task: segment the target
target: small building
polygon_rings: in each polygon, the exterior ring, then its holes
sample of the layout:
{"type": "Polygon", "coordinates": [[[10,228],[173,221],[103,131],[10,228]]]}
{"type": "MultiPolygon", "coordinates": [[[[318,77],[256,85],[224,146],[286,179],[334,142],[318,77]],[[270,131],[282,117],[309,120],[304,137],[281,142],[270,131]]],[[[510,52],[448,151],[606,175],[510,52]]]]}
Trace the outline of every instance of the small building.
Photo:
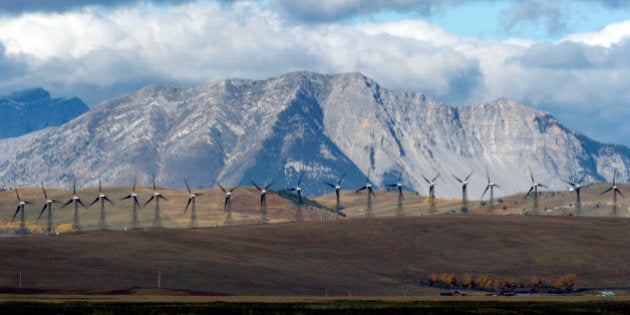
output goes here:
{"type": "Polygon", "coordinates": [[[609,290],[605,291],[601,291],[599,295],[598,293],[598,296],[615,296],[615,293],[612,291],[609,290]]]}

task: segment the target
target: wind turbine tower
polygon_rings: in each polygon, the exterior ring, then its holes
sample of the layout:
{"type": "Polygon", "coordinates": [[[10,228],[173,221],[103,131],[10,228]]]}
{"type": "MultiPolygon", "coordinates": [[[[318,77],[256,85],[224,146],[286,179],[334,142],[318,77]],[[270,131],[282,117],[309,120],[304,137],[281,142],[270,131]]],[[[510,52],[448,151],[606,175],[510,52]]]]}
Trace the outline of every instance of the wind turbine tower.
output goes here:
{"type": "Polygon", "coordinates": [[[186,207],[184,213],[185,215],[190,205],[191,207],[191,215],[190,219],[189,228],[193,229],[197,227],[196,216],[196,197],[202,195],[201,193],[193,193],[190,188],[188,182],[185,180],[186,187],[189,194],[189,196],[186,207]]]}
{"type": "Polygon", "coordinates": [[[138,219],[138,209],[142,207],[138,199],[138,196],[135,191],[136,183],[136,179],[134,179],[134,182],[132,188],[132,192],[128,195],[122,198],[121,201],[127,199],[131,199],[132,201],[132,219],[130,225],[130,229],[137,229],[140,227],[138,219]]]}
{"type": "Polygon", "coordinates": [[[621,192],[616,184],[616,173],[613,178],[613,182],[611,186],[600,194],[600,196],[605,194],[611,191],[613,192],[613,202],[611,214],[612,217],[616,217],[619,215],[617,199],[617,194],[622,195],[620,196],[624,197],[623,193],[621,192]]]}
{"type": "Polygon", "coordinates": [[[263,224],[267,223],[266,211],[266,195],[270,186],[273,184],[271,183],[267,184],[261,187],[256,184],[256,183],[252,181],[252,184],[259,190],[260,194],[260,202],[259,207],[261,214],[261,224],[263,224]]]}
{"type": "Polygon", "coordinates": [[[575,215],[578,216],[582,216],[582,210],[580,193],[582,186],[583,188],[582,183],[587,174],[585,173],[577,182],[565,181],[565,182],[571,186],[571,190],[575,191],[576,193],[576,206],[575,215]]]}
{"type": "Polygon", "coordinates": [[[97,229],[100,230],[106,230],[107,228],[106,218],[105,203],[106,201],[113,205],[114,204],[103,192],[100,177],[99,179],[99,194],[88,207],[90,207],[96,203],[100,201],[100,212],[99,221],[97,225],[97,229]]]}
{"type": "Polygon", "coordinates": [[[302,190],[300,186],[301,182],[303,178],[303,173],[301,173],[297,182],[296,186],[288,189],[290,191],[295,191],[298,197],[298,204],[296,210],[295,218],[295,222],[301,222],[302,220],[302,211],[303,201],[301,193],[302,190]]]}
{"type": "Polygon", "coordinates": [[[525,199],[531,195],[533,195],[534,201],[533,209],[533,213],[531,213],[535,215],[539,214],[539,210],[538,195],[539,195],[538,190],[539,187],[543,188],[547,188],[548,187],[543,184],[539,183],[535,181],[533,174],[529,168],[530,180],[531,178],[531,184],[530,188],[528,192],[525,196],[525,199]]]}
{"type": "Polygon", "coordinates": [[[86,208],[85,204],[82,202],[76,192],[76,177],[73,182],[73,195],[70,200],[69,200],[61,207],[62,209],[68,205],[72,203],[74,204],[74,213],[72,227],[72,231],[75,232],[80,231],[81,229],[80,225],[79,218],[78,206],[80,205],[85,208],[86,208]]]}
{"type": "Polygon", "coordinates": [[[390,187],[394,187],[396,188],[398,193],[397,206],[396,210],[395,215],[399,217],[404,215],[403,202],[404,197],[403,196],[403,185],[401,180],[402,178],[403,172],[401,169],[401,171],[398,178],[396,183],[390,184],[386,186],[390,187]]]}
{"type": "Polygon", "coordinates": [[[159,203],[160,199],[165,199],[163,200],[168,201],[168,199],[164,197],[161,193],[157,191],[157,188],[155,180],[155,176],[153,176],[153,195],[145,202],[144,207],[146,207],[151,201],[155,200],[155,214],[153,222],[153,227],[161,227],[161,223],[160,208],[159,203]]]}
{"type": "Polygon", "coordinates": [[[58,203],[58,201],[53,199],[50,199],[47,195],[47,194],[42,182],[42,190],[46,200],[44,205],[40,213],[39,214],[38,219],[41,218],[41,217],[44,212],[44,211],[48,210],[47,217],[47,224],[45,232],[46,235],[49,235],[53,233],[53,225],[52,208],[52,204],[54,203],[58,203]]]}
{"type": "Polygon", "coordinates": [[[469,183],[469,179],[473,173],[473,171],[466,176],[463,180],[454,175],[452,176],[461,184],[462,188],[462,206],[461,211],[465,213],[468,209],[467,187],[469,183]]]}
{"type": "Polygon", "coordinates": [[[500,186],[492,181],[491,181],[488,169],[486,167],[487,179],[487,185],[481,197],[482,200],[484,196],[489,190],[490,196],[489,194],[488,213],[490,215],[494,214],[494,203],[493,205],[494,199],[493,201],[494,193],[494,188],[500,188],[500,186]]]}
{"type": "Polygon", "coordinates": [[[370,218],[374,216],[374,213],[372,205],[372,197],[376,197],[372,187],[372,183],[370,181],[370,170],[368,170],[368,172],[366,180],[366,184],[362,187],[356,190],[356,194],[362,191],[363,190],[367,190],[367,197],[366,214],[366,218],[370,218]]]}
{"type": "Polygon", "coordinates": [[[217,182],[217,184],[224,193],[225,195],[224,210],[225,218],[224,225],[228,226],[233,224],[232,223],[231,202],[233,192],[239,187],[234,187],[230,189],[227,189],[222,186],[217,182]]]}
{"type": "Polygon", "coordinates": [[[338,215],[341,211],[340,196],[341,188],[341,184],[346,174],[344,173],[338,180],[336,184],[333,184],[329,182],[323,182],[327,185],[335,189],[336,199],[336,212],[338,215]]]}
{"type": "Polygon", "coordinates": [[[429,214],[434,214],[437,212],[435,202],[435,192],[436,180],[439,178],[440,174],[439,172],[432,180],[427,179],[424,175],[421,175],[424,180],[429,184],[429,195],[430,205],[429,214]]]}
{"type": "Polygon", "coordinates": [[[14,222],[17,215],[20,214],[20,226],[18,232],[18,236],[26,235],[27,231],[25,221],[25,205],[27,204],[31,204],[31,202],[24,200],[19,196],[18,190],[16,187],[15,191],[18,202],[18,205],[12,219],[12,222],[14,222]]]}

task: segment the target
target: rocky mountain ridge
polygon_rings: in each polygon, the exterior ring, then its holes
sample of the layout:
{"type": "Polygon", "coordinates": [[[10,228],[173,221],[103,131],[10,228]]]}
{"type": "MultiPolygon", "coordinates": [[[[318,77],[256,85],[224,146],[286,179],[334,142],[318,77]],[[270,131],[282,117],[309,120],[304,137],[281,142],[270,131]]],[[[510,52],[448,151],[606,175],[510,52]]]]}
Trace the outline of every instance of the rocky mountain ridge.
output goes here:
{"type": "Polygon", "coordinates": [[[331,192],[323,182],[335,182],[345,174],[344,189],[357,189],[365,184],[367,173],[376,186],[383,188],[397,179],[402,170],[405,188],[427,195],[428,187],[423,178],[441,174],[436,190],[438,197],[456,198],[460,193],[460,185],[452,176],[464,177],[471,172],[470,198],[479,198],[486,184],[486,166],[493,180],[500,185],[497,195],[526,191],[530,184],[528,169],[532,170],[537,181],[547,184],[552,189],[568,189],[563,180],[586,173],[588,181],[612,181],[613,174],[620,181],[629,181],[630,151],[627,147],[600,144],[561,125],[551,114],[504,99],[469,107],[454,107],[434,101],[421,94],[391,91],[359,73],[328,75],[306,72],[294,72],[266,80],[229,79],[199,86],[181,88],[150,86],[105,102],[70,122],[32,138],[20,149],[0,157],[0,183],[13,186],[34,185],[42,181],[51,186],[67,187],[75,175],[82,186],[96,185],[99,177],[108,185],[130,185],[136,177],[140,183],[149,184],[154,173],[160,186],[183,187],[184,177],[195,187],[211,187],[218,181],[226,185],[247,185],[273,182],[272,190],[294,186],[303,173],[303,191],[307,196],[331,192]]]}

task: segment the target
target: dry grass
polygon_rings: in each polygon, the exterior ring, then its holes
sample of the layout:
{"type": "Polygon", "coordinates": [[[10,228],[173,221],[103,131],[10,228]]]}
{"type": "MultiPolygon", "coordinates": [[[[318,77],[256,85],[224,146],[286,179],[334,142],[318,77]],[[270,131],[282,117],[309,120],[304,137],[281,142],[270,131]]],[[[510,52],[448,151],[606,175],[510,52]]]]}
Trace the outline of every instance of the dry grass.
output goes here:
{"type": "Polygon", "coordinates": [[[0,238],[1,263],[4,267],[0,274],[0,287],[17,287],[18,272],[22,271],[23,288],[45,289],[54,292],[142,294],[144,289],[128,289],[156,287],[158,270],[162,276],[162,285],[170,290],[167,294],[182,294],[281,295],[318,295],[343,296],[354,295],[397,296],[427,294],[426,289],[416,285],[430,273],[454,273],[458,275],[489,275],[499,277],[529,277],[535,275],[551,279],[567,273],[577,273],[580,287],[630,285],[630,245],[627,241],[630,236],[629,221],[625,219],[553,217],[547,216],[487,216],[460,215],[456,216],[434,216],[327,222],[313,222],[209,228],[194,230],[154,229],[143,231],[122,231],[90,232],[49,237],[0,238]]]}

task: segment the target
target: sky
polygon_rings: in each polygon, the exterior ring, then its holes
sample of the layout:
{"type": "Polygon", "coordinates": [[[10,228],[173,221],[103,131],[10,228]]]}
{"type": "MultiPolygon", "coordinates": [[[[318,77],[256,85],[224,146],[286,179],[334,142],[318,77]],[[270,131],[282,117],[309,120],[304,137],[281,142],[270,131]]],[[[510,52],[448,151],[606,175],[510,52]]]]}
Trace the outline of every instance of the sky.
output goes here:
{"type": "Polygon", "coordinates": [[[601,142],[630,145],[630,1],[622,0],[372,0],[302,0],[220,1],[200,0],[106,1],[84,0],[1,0],[0,5],[0,95],[31,87],[43,87],[57,97],[79,97],[91,106],[150,84],[182,86],[197,85],[228,78],[264,79],[299,70],[327,73],[361,72],[391,90],[423,93],[428,97],[453,106],[477,105],[503,97],[550,112],[566,126],[601,142]]]}

